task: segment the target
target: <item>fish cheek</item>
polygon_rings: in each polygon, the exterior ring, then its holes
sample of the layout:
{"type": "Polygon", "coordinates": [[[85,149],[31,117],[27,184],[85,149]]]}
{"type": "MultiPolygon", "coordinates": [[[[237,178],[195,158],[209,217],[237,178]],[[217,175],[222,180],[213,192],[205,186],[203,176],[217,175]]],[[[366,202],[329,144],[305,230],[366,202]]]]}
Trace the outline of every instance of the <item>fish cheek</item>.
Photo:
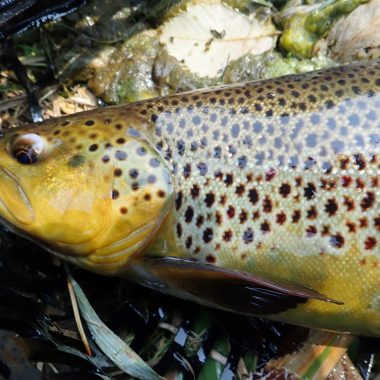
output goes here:
{"type": "Polygon", "coordinates": [[[40,177],[35,183],[34,191],[32,192],[30,201],[36,214],[36,222],[29,233],[46,242],[51,246],[61,248],[71,254],[80,255],[87,255],[91,250],[91,245],[85,243],[92,241],[106,229],[110,223],[111,213],[112,176],[113,168],[102,164],[100,159],[94,157],[88,160],[76,158],[70,160],[66,157],[56,162],[48,163],[40,177]]]}
{"type": "Polygon", "coordinates": [[[170,171],[165,161],[146,139],[132,139],[126,142],[121,152],[126,152],[127,158],[120,160],[115,159],[115,165],[112,195],[112,221],[109,228],[102,238],[102,245],[91,255],[87,258],[84,265],[99,273],[115,274],[123,272],[131,257],[141,252],[148,243],[154,238],[155,234],[174,203],[174,190],[170,171]]]}

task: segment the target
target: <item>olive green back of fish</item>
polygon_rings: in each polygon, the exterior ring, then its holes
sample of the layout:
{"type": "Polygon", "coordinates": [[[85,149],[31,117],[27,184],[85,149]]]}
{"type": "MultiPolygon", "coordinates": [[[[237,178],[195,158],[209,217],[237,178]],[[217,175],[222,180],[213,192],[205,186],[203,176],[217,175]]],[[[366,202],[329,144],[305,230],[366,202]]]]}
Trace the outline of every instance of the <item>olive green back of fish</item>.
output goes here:
{"type": "Polygon", "coordinates": [[[176,198],[174,209],[154,243],[147,249],[146,254],[192,258],[226,268],[233,268],[262,275],[270,279],[285,280],[305,285],[342,302],[344,306],[311,301],[276,318],[296,321],[302,324],[369,333],[380,334],[380,254],[379,161],[378,156],[380,137],[380,62],[336,68],[304,75],[293,76],[148,101],[133,106],[133,110],[150,119],[156,126],[151,138],[172,169],[176,198]]]}

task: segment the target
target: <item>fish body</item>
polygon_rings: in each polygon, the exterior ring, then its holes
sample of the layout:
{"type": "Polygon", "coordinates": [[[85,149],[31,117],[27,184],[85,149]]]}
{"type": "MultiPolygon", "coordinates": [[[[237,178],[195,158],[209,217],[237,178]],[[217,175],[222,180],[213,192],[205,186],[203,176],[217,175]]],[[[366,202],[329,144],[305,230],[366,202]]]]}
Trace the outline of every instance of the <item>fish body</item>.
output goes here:
{"type": "Polygon", "coordinates": [[[9,131],[0,142],[0,214],[4,223],[16,231],[40,243],[55,254],[98,273],[125,276],[162,291],[231,311],[257,315],[311,327],[370,335],[380,335],[380,213],[379,201],[380,85],[380,61],[332,68],[310,73],[198,91],[87,112],[9,131]]]}

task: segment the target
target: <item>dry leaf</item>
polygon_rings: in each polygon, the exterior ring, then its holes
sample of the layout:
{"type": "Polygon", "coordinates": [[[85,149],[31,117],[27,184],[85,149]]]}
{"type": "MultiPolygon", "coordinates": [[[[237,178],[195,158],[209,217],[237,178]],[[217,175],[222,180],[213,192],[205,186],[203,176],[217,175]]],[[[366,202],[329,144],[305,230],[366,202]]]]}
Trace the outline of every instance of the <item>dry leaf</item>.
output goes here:
{"type": "Polygon", "coordinates": [[[214,77],[222,74],[227,64],[247,54],[260,54],[273,48],[275,43],[277,33],[270,20],[261,22],[254,18],[241,13],[220,2],[198,2],[189,3],[186,10],[175,16],[165,23],[160,30],[160,42],[166,45],[168,52],[187,67],[190,71],[203,77],[214,77]]]}
{"type": "MultiPolygon", "coordinates": [[[[368,4],[364,4],[358,7],[346,17],[338,21],[329,34],[325,42],[330,57],[341,62],[351,62],[352,60],[363,59],[367,60],[372,59],[378,59],[380,56],[380,0],[371,0],[368,4]]],[[[320,47],[323,52],[323,43],[320,47]]]]}

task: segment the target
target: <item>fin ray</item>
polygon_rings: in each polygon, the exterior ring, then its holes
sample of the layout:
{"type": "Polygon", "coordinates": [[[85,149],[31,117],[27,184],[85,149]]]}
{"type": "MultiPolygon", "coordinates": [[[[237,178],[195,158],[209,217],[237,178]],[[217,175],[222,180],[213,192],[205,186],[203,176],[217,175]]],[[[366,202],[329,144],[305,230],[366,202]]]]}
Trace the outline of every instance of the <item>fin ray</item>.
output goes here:
{"type": "Polygon", "coordinates": [[[137,258],[130,264],[137,281],[144,285],[168,294],[187,299],[207,306],[214,307],[229,311],[252,315],[264,315],[275,314],[285,311],[311,299],[338,304],[341,303],[311,289],[297,284],[273,281],[257,275],[250,273],[226,269],[192,260],[169,257],[163,258],[137,258]]]}

